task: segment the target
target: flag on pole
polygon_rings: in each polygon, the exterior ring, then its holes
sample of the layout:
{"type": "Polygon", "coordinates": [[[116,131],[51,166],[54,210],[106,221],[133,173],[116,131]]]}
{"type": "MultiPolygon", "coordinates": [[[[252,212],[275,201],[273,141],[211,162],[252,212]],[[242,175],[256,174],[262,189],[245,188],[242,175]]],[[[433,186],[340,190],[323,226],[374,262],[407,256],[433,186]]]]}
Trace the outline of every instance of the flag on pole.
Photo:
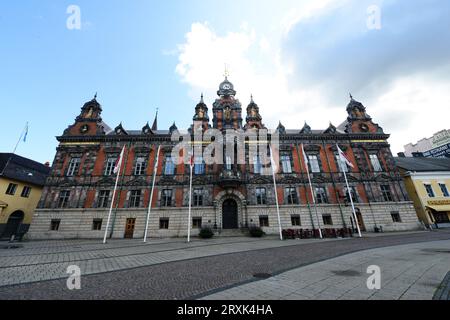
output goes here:
{"type": "Polygon", "coordinates": [[[29,128],[28,123],[27,121],[24,134],[23,138],[23,142],[26,142],[27,137],[28,133],[28,126],[29,128]]]}
{"type": "Polygon", "coordinates": [[[354,166],[351,162],[346,154],[340,149],[338,145],[337,146],[337,147],[339,155],[340,160],[342,163],[343,164],[345,163],[352,168],[354,168],[354,166]]]}
{"type": "Polygon", "coordinates": [[[119,170],[122,164],[125,148],[125,146],[124,146],[121,152],[119,157],[116,162],[113,172],[115,173],[113,174],[117,174],[117,173],[119,170]]]}
{"type": "Polygon", "coordinates": [[[309,161],[307,156],[305,152],[303,144],[301,144],[302,150],[302,152],[304,160],[306,167],[308,167],[308,165],[309,161]]]}

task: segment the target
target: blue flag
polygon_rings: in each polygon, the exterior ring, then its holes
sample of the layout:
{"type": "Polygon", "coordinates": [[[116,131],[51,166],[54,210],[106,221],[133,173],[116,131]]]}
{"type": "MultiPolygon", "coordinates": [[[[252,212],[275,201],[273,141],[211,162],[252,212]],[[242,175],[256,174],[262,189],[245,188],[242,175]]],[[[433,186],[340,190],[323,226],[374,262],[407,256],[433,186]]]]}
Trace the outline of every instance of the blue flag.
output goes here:
{"type": "Polygon", "coordinates": [[[28,132],[28,121],[25,128],[24,138],[23,136],[23,142],[26,142],[26,140],[28,132]]]}

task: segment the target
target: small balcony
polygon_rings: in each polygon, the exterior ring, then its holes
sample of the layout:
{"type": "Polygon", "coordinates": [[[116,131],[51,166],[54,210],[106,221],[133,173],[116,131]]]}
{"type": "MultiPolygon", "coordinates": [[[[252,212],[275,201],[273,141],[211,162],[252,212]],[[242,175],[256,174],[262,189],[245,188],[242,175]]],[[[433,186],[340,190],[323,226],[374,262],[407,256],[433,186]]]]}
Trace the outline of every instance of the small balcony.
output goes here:
{"type": "Polygon", "coordinates": [[[219,176],[219,184],[220,186],[225,188],[230,187],[235,187],[239,186],[242,182],[242,173],[236,170],[231,170],[223,169],[219,176]]]}

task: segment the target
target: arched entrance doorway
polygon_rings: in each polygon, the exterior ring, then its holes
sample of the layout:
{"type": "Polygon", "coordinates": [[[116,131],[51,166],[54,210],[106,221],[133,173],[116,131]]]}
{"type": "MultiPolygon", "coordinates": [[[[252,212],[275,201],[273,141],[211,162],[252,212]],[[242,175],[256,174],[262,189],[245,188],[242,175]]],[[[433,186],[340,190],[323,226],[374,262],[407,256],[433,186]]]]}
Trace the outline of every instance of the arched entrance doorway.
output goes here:
{"type": "Polygon", "coordinates": [[[6,227],[2,235],[2,238],[11,238],[12,235],[16,235],[22,222],[24,217],[24,213],[21,211],[14,211],[10,216],[7,222],[6,227]]]}
{"type": "Polygon", "coordinates": [[[222,209],[222,228],[225,229],[237,229],[238,227],[238,207],[237,202],[233,199],[227,199],[223,202],[222,209]]]}

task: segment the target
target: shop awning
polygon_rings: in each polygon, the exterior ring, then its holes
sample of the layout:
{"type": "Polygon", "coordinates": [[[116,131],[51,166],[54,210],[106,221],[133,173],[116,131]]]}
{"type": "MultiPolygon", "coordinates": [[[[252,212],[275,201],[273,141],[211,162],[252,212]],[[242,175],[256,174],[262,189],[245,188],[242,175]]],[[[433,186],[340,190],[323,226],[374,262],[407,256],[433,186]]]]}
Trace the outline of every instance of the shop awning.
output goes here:
{"type": "Polygon", "coordinates": [[[450,205],[426,205],[428,206],[426,207],[434,210],[438,212],[450,212],[450,205]]]}

